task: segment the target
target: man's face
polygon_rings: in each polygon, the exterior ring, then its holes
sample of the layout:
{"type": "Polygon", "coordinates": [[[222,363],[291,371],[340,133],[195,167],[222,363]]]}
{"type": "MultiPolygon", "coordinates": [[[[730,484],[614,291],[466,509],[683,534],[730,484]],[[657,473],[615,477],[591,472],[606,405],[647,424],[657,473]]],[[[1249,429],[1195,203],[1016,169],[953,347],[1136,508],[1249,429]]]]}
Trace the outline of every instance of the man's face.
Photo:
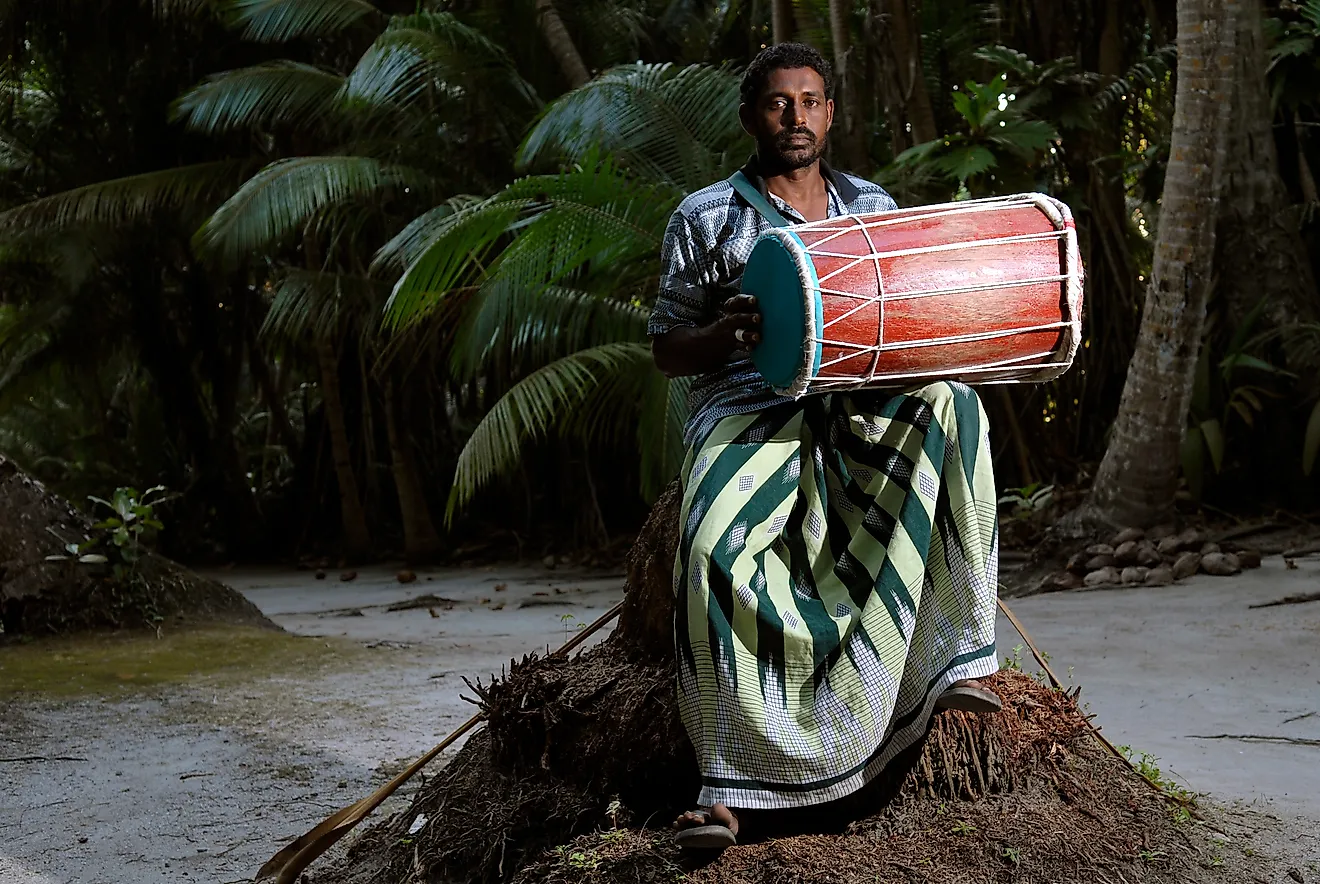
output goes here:
{"type": "Polygon", "coordinates": [[[772,71],[762,92],[754,106],[743,105],[740,109],[740,116],[744,129],[756,139],[759,157],[785,169],[797,169],[809,166],[823,155],[833,115],[833,101],[826,98],[824,82],[820,74],[810,68],[783,68],[772,71]]]}

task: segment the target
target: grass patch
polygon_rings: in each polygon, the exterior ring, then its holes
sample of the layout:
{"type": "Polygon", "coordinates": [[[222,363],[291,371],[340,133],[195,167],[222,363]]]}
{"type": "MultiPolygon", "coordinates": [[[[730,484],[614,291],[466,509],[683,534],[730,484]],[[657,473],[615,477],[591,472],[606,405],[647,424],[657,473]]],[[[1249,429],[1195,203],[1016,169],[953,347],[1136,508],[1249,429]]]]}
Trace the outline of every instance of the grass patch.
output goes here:
{"type": "Polygon", "coordinates": [[[338,665],[347,665],[363,653],[361,646],[341,640],[295,636],[273,630],[248,627],[210,627],[165,633],[161,638],[151,633],[52,638],[0,647],[0,699],[34,694],[65,697],[83,695],[118,696],[156,685],[188,683],[217,676],[267,675],[295,672],[301,675],[338,665]]]}

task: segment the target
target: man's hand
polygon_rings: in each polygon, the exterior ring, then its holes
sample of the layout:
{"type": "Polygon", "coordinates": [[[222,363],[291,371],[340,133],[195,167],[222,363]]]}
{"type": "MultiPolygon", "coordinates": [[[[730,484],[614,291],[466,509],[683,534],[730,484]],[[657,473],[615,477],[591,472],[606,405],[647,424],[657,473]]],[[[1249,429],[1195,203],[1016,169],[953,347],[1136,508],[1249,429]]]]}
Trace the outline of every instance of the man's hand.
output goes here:
{"type": "Polygon", "coordinates": [[[760,342],[760,316],[754,295],[738,295],[725,301],[721,308],[721,316],[709,325],[699,328],[678,327],[654,339],[652,345],[653,355],[657,366],[668,378],[706,373],[716,370],[726,363],[736,350],[749,350],[760,342]]]}

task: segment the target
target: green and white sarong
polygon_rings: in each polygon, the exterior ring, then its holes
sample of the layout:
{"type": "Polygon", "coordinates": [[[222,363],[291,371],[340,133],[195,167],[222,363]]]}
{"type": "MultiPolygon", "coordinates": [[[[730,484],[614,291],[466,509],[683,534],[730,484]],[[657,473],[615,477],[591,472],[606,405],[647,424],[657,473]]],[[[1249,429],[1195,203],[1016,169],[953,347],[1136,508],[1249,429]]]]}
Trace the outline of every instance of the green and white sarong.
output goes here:
{"type": "Polygon", "coordinates": [[[681,544],[675,569],[678,688],[681,715],[698,757],[702,781],[700,804],[752,809],[786,808],[824,803],[857,791],[923,734],[939,694],[954,682],[996,672],[997,516],[986,417],[975,392],[962,384],[936,383],[899,396],[872,392],[815,396],[724,419],[690,451],[685,465],[681,544]]]}

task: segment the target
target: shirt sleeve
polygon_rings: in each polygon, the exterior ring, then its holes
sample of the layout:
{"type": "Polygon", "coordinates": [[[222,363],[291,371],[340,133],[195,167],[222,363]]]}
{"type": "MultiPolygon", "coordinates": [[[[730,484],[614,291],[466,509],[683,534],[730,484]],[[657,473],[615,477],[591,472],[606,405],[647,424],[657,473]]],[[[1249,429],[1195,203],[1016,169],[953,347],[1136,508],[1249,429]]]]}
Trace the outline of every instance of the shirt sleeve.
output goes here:
{"type": "Polygon", "coordinates": [[[648,324],[647,333],[652,337],[662,335],[676,327],[696,327],[708,321],[710,312],[710,287],[713,281],[708,252],[698,240],[691,222],[681,211],[675,211],[668,224],[662,244],[659,292],[648,324]]]}

